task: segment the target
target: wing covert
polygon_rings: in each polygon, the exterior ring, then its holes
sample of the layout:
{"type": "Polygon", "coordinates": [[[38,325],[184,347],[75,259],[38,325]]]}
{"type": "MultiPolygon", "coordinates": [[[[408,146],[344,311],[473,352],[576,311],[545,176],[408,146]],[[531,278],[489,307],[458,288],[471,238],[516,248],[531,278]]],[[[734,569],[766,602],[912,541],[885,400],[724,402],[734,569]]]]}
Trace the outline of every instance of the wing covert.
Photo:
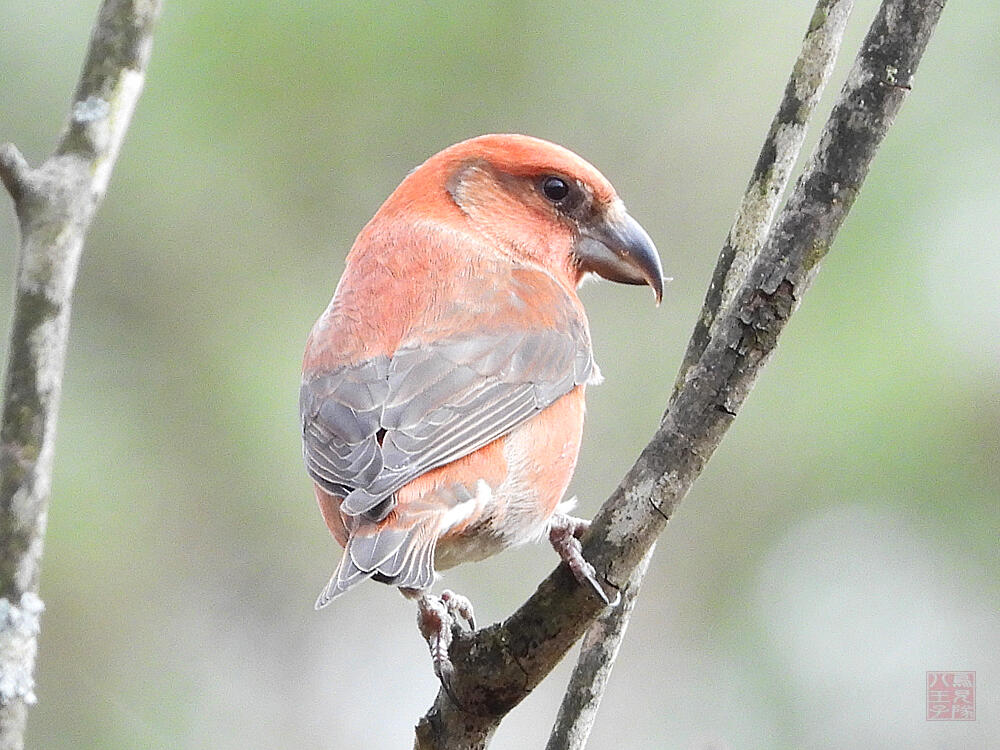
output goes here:
{"type": "Polygon", "coordinates": [[[468,330],[423,343],[414,336],[389,357],[381,356],[306,377],[300,391],[304,452],[308,473],[325,490],[344,499],[340,509],[346,514],[380,520],[394,507],[393,494],[412,479],[483,447],[516,427],[580,384],[587,382],[595,370],[586,322],[562,290],[551,298],[560,309],[544,311],[557,324],[536,328],[513,325],[468,330]]]}

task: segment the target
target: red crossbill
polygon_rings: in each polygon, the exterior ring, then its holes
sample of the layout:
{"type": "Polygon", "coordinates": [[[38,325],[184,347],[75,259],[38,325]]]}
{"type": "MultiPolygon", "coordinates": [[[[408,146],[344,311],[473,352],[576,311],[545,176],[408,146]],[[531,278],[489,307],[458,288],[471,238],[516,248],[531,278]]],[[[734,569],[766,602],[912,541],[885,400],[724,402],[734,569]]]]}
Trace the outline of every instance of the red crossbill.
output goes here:
{"type": "Polygon", "coordinates": [[[575,467],[583,430],[585,385],[599,380],[585,311],[575,289],[590,272],[615,282],[650,285],[658,302],[664,289],[660,261],[650,237],[627,212],[610,183],[591,165],[563,147],[523,135],[484,135],[447,148],[410,172],[355,240],[333,299],[313,327],[305,352],[300,402],[305,461],[325,523],[346,552],[318,602],[319,608],[368,577],[414,594],[429,590],[436,572],[548,534],[576,575],[607,601],[606,593],[580,555],[576,538],[586,523],[556,512],[575,467]]]}

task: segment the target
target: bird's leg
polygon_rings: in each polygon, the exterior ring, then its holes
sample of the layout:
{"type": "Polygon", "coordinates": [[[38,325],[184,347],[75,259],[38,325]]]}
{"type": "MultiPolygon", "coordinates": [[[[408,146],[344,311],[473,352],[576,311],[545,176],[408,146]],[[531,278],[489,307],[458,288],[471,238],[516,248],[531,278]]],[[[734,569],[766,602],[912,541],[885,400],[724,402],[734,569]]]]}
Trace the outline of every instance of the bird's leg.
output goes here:
{"type": "Polygon", "coordinates": [[[443,684],[449,684],[454,670],[448,651],[453,638],[451,628],[452,618],[447,606],[440,597],[429,594],[422,594],[417,599],[418,612],[417,617],[418,628],[429,647],[435,673],[443,684]]]}
{"type": "Polygon", "coordinates": [[[551,519],[549,529],[549,538],[550,542],[563,561],[567,564],[574,576],[580,584],[589,586],[607,606],[616,606],[620,601],[620,592],[616,591],[614,599],[610,599],[604,588],[597,579],[594,567],[583,557],[580,539],[590,526],[590,521],[557,512],[551,519]]]}
{"type": "Polygon", "coordinates": [[[448,692],[454,670],[449,654],[449,648],[453,639],[453,628],[475,630],[474,614],[471,603],[468,599],[449,590],[445,590],[440,597],[426,592],[400,589],[405,595],[416,599],[418,609],[417,620],[419,630],[429,646],[435,673],[448,692]]]}

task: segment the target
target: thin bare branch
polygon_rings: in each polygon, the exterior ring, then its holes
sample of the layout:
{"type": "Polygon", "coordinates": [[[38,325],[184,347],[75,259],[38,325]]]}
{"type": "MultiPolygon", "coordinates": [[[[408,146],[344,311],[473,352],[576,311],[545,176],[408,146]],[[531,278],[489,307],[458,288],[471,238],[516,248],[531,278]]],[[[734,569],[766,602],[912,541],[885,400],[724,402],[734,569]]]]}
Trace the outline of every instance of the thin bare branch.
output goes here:
{"type": "Polygon", "coordinates": [[[819,0],[812,17],[777,112],[773,120],[719,258],[675,384],[675,389],[681,385],[688,371],[698,360],[706,347],[719,312],[730,303],[766,239],[806,135],[808,122],[820,98],[834,66],[854,0],[819,0]]]}
{"type": "MultiPolygon", "coordinates": [[[[703,350],[672,397],[660,428],[594,521],[583,543],[585,556],[612,586],[627,582],[718,445],[777,344],[778,337],[803,296],[858,193],[877,150],[912,86],[914,72],[945,4],[940,0],[884,0],[803,174],[757,256],[716,317],[703,350]]],[[[501,720],[544,678],[603,609],[562,565],[543,581],[531,598],[506,621],[469,635],[457,634],[450,651],[456,674],[451,683],[457,705],[442,691],[420,726],[426,729],[418,748],[484,748],[501,720]],[[463,735],[453,730],[463,726],[469,729],[463,735]]]]}
{"type": "Polygon", "coordinates": [[[85,236],[104,192],[143,85],[155,20],[160,12],[160,0],[104,0],[98,15],[68,121],[54,154],[34,170],[11,143],[0,147],[0,178],[13,199],[22,234],[0,430],[0,750],[22,749],[27,706],[35,701],[33,676],[41,600],[36,595],[49,495],[57,410],[63,373],[72,294],[85,236]]]}
{"type": "Polygon", "coordinates": [[[546,750],[584,750],[591,731],[608,681],[629,624],[643,579],[648,569],[655,547],[655,543],[642,559],[621,591],[620,605],[610,609],[590,626],[583,637],[578,660],[567,686],[546,750]]]}
{"type": "MultiPolygon", "coordinates": [[[[756,258],[766,238],[805,138],[808,123],[833,70],[854,0],[819,0],[813,14],[780,103],[718,260],[705,300],[676,380],[675,390],[681,386],[690,367],[697,362],[708,342],[719,312],[729,303],[734,292],[744,280],[747,271],[756,258]]],[[[594,655],[584,648],[567,690],[548,749],[584,747],[618,650],[617,646],[602,653],[607,662],[598,667],[594,655]],[[586,685],[587,676],[593,677],[594,683],[586,685]]],[[[584,636],[584,645],[609,633],[624,636],[632,606],[610,611],[593,624],[584,636]]],[[[636,581],[630,580],[633,601],[637,597],[642,576],[636,581]]],[[[641,563],[638,569],[644,571],[646,566],[641,563]]]]}

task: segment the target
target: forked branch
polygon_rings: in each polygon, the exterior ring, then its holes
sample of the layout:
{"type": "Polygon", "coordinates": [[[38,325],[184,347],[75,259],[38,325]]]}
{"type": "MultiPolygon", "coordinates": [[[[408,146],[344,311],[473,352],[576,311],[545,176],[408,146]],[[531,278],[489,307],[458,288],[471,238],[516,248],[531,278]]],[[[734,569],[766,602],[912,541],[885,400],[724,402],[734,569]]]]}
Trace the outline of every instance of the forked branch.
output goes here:
{"type": "MultiPolygon", "coordinates": [[[[834,67],[854,0],[819,0],[812,17],[780,103],[739,206],[734,223],[727,236],[674,386],[680,388],[690,367],[696,363],[708,342],[719,313],[731,300],[766,239],[804,140],[808,123],[834,67]]],[[[619,644],[604,646],[602,661],[588,645],[598,640],[619,642],[624,636],[633,606],[611,609],[592,625],[585,635],[578,663],[571,676],[547,750],[581,750],[585,747],[619,644]],[[573,696],[584,696],[587,700],[578,700],[573,696]]],[[[643,578],[633,576],[629,583],[632,603],[637,596],[643,578]]]]}
{"type": "Polygon", "coordinates": [[[54,154],[36,169],[31,168],[12,143],[0,146],[0,178],[13,199],[22,234],[0,430],[0,750],[22,749],[27,706],[35,701],[33,677],[41,603],[37,591],[51,477],[56,419],[63,373],[72,294],[85,236],[105,192],[112,170],[141,91],[151,47],[153,25],[160,9],[160,0],[105,0],[99,11],[67,123],[54,154]]]}

